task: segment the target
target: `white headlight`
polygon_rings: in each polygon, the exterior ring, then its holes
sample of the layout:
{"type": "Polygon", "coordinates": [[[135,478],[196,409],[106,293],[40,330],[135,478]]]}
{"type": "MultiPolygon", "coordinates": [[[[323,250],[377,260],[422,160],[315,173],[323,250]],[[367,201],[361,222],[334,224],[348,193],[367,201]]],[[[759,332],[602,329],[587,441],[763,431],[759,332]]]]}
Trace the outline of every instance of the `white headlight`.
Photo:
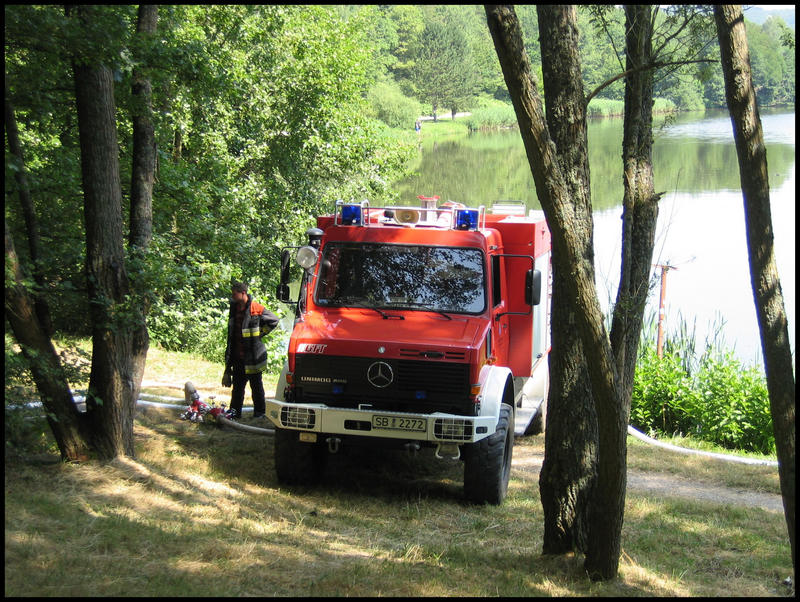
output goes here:
{"type": "Polygon", "coordinates": [[[296,261],[298,265],[304,269],[308,269],[312,268],[316,265],[318,257],[317,250],[310,246],[306,246],[299,249],[296,255],[296,261]]]}

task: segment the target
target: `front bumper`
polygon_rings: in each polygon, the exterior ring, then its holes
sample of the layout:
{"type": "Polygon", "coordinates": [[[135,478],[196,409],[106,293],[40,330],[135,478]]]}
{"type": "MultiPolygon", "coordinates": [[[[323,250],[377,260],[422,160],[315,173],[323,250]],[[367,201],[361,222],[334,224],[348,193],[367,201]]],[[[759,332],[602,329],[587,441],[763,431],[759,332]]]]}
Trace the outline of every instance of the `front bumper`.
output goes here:
{"type": "Polygon", "coordinates": [[[276,427],[308,432],[423,441],[439,443],[473,443],[494,434],[497,424],[497,418],[492,416],[466,416],[436,412],[429,414],[379,411],[364,407],[357,409],[332,407],[322,404],[289,403],[269,398],[266,402],[266,416],[276,427]]]}

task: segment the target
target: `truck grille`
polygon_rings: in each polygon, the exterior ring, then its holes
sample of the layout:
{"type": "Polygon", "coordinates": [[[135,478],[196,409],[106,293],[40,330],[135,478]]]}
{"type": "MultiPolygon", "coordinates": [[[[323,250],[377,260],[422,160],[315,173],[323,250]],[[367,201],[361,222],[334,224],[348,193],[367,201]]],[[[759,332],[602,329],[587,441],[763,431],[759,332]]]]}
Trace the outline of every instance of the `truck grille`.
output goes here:
{"type": "MultiPolygon", "coordinates": [[[[295,379],[298,402],[317,402],[340,407],[356,407],[360,404],[369,403],[375,409],[415,412],[430,412],[437,411],[473,415],[476,406],[470,396],[469,363],[399,359],[347,357],[297,354],[295,358],[295,379]],[[381,387],[369,382],[368,373],[377,362],[388,365],[388,371],[384,366],[381,373],[383,380],[372,380],[381,386],[391,375],[391,382],[381,387]]],[[[377,373],[377,365],[372,370],[377,373]]]]}

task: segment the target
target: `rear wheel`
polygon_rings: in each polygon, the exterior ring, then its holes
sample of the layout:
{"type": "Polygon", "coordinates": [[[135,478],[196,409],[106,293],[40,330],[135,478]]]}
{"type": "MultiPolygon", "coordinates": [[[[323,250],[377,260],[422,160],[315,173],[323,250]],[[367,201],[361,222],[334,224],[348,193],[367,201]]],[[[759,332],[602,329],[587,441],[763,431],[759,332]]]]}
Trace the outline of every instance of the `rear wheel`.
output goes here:
{"type": "Polygon", "coordinates": [[[320,478],[324,469],[325,450],[320,442],[304,442],[299,439],[300,431],[275,428],[274,453],[275,466],[278,479],[281,483],[297,485],[306,485],[316,483],[320,478]]]}
{"type": "Polygon", "coordinates": [[[508,404],[502,404],[497,429],[492,435],[475,443],[464,446],[464,490],[466,498],[475,503],[482,504],[486,503],[498,505],[503,501],[507,492],[513,452],[514,430],[510,427],[514,409],[508,404]]]}

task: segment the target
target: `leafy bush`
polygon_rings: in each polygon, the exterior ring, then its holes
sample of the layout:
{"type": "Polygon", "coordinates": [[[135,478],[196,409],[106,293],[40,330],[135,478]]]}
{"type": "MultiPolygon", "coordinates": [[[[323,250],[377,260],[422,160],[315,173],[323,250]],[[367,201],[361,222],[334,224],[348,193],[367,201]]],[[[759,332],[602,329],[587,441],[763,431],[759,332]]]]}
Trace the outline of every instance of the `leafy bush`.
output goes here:
{"type": "Polygon", "coordinates": [[[775,451],[775,443],[765,378],[758,368],[746,368],[728,352],[719,358],[710,357],[702,366],[695,379],[694,407],[688,410],[696,424],[697,436],[732,449],[740,449],[768,454],[775,451]]]}
{"type": "Polygon", "coordinates": [[[417,100],[406,97],[395,83],[382,82],[377,84],[369,91],[367,99],[375,113],[375,117],[392,128],[405,129],[412,129],[416,120],[422,113],[421,105],[417,100]]]}
{"type": "MultiPolygon", "coordinates": [[[[664,357],[659,359],[651,339],[642,341],[634,382],[630,421],[633,426],[642,430],[671,435],[677,433],[691,436],[729,448],[768,454],[775,453],[775,443],[765,378],[760,368],[743,366],[729,351],[719,351],[708,345],[700,358],[682,356],[680,347],[665,345],[664,357]],[[689,373],[693,366],[697,366],[695,374],[689,373]]],[[[694,345],[682,348],[690,355],[694,355],[694,345]]]]}
{"type": "Polygon", "coordinates": [[[664,113],[673,112],[677,110],[677,108],[674,102],[668,99],[662,98],[654,98],[653,113],[664,113]]]}
{"type": "MultiPolygon", "coordinates": [[[[181,289],[173,290],[169,304],[160,298],[151,309],[148,319],[148,328],[152,343],[170,351],[190,351],[209,361],[223,363],[227,340],[228,296],[228,289],[220,289],[218,296],[208,295],[204,298],[195,292],[189,285],[181,289]]],[[[264,340],[268,354],[267,372],[278,373],[282,367],[288,344],[288,336],[279,326],[264,340]]],[[[255,288],[254,297],[271,311],[281,318],[283,311],[272,299],[261,297],[255,288]]]]}
{"type": "Polygon", "coordinates": [[[517,118],[513,107],[510,103],[498,102],[492,103],[484,103],[485,105],[473,111],[471,115],[466,120],[466,124],[470,131],[475,131],[485,129],[493,129],[505,127],[512,127],[517,125],[517,118]]]}
{"type": "Polygon", "coordinates": [[[620,100],[616,100],[596,97],[592,99],[587,108],[587,116],[591,118],[594,117],[601,117],[620,116],[624,114],[624,102],[620,100]]]}
{"type": "Polygon", "coordinates": [[[630,421],[632,425],[645,431],[654,430],[665,433],[686,432],[690,431],[690,422],[686,413],[686,403],[691,397],[693,393],[692,381],[681,364],[680,358],[674,354],[666,354],[662,359],[658,358],[654,346],[649,346],[640,356],[635,375],[630,421]]]}

